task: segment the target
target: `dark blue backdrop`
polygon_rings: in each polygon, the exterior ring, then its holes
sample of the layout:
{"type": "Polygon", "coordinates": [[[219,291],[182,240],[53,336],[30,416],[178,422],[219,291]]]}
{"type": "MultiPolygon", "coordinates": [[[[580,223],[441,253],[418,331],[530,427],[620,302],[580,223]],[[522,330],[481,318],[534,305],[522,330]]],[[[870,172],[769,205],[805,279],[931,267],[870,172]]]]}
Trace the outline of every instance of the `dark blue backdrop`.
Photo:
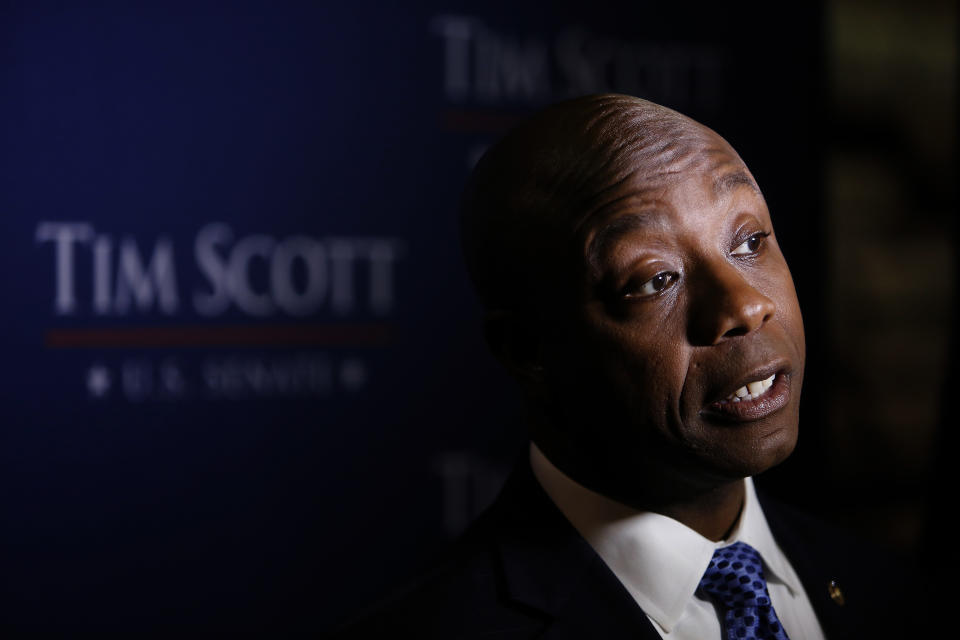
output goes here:
{"type": "MultiPolygon", "coordinates": [[[[456,225],[458,191],[478,154],[520,115],[568,95],[610,90],[640,95],[679,109],[716,128],[738,148],[764,188],[797,279],[816,360],[819,310],[817,253],[819,192],[817,132],[818,9],[803,3],[785,18],[759,6],[703,10],[640,2],[567,3],[545,14],[539,3],[426,3],[402,9],[388,3],[21,3],[7,5],[2,15],[3,159],[0,194],[3,323],[2,412],[2,611],[4,628],[23,631],[324,630],[416,569],[490,499],[524,442],[516,394],[481,346],[476,306],[460,264],[456,225]]],[[[794,466],[816,464],[802,446],[794,466]]],[[[804,398],[816,416],[816,386],[804,398]]]]}

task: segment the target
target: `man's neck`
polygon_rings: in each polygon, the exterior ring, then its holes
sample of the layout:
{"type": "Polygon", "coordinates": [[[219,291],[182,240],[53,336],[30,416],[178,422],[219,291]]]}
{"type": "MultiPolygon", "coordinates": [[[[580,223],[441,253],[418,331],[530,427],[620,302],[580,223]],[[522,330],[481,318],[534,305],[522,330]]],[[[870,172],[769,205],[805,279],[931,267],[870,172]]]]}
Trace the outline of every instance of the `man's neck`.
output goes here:
{"type": "Polygon", "coordinates": [[[535,444],[531,443],[531,463],[541,485],[545,481],[543,470],[548,466],[552,477],[560,476],[568,486],[575,486],[579,492],[588,492],[597,498],[589,501],[606,511],[604,518],[624,517],[640,512],[653,512],[669,517],[683,524],[709,540],[716,541],[727,539],[738,521],[745,499],[745,481],[738,479],[706,487],[680,491],[676,489],[680,483],[658,481],[650,483],[650,488],[657,485],[671,487],[670,491],[656,492],[651,489],[645,493],[633,492],[627,497],[590,486],[554,463],[535,444]]]}
{"type": "Polygon", "coordinates": [[[741,479],[696,496],[687,501],[661,505],[657,511],[682,523],[710,540],[715,541],[728,539],[738,520],[744,504],[744,485],[741,479]]]}

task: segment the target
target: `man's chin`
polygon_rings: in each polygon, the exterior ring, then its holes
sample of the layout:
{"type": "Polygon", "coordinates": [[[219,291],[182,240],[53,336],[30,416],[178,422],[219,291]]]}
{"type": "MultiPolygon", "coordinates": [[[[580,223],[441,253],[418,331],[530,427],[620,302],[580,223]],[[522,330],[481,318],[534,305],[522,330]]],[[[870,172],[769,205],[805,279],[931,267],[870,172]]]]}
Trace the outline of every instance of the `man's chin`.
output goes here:
{"type": "Polygon", "coordinates": [[[747,446],[728,449],[712,460],[712,465],[717,471],[720,478],[727,479],[736,479],[759,475],[776,467],[784,462],[792,455],[797,443],[797,433],[795,429],[783,428],[771,432],[753,442],[751,446],[747,446]]]}
{"type": "Polygon", "coordinates": [[[748,477],[757,476],[785,462],[793,452],[797,441],[795,429],[782,429],[774,432],[751,447],[717,447],[704,452],[705,456],[688,453],[668,461],[668,456],[661,457],[657,460],[646,459],[632,468],[643,467],[643,472],[624,473],[608,480],[608,486],[615,487],[623,502],[634,503],[643,496],[661,500],[686,500],[748,477]]]}

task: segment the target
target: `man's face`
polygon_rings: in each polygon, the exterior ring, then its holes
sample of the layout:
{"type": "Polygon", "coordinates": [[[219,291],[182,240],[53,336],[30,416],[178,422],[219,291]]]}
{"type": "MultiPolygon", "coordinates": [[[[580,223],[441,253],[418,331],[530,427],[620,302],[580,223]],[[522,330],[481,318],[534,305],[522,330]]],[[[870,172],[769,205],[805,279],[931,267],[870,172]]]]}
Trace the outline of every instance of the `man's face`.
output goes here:
{"type": "Polygon", "coordinates": [[[767,207],[745,165],[721,137],[704,128],[698,149],[666,165],[639,167],[628,181],[613,186],[605,200],[608,204],[591,213],[574,231],[573,269],[577,294],[559,302],[546,314],[544,362],[557,429],[543,446],[568,463],[566,471],[591,488],[630,501],[631,488],[652,482],[699,488],[758,473],[783,461],[795,447],[805,350],[802,320],[792,279],[776,240],[767,207]]]}

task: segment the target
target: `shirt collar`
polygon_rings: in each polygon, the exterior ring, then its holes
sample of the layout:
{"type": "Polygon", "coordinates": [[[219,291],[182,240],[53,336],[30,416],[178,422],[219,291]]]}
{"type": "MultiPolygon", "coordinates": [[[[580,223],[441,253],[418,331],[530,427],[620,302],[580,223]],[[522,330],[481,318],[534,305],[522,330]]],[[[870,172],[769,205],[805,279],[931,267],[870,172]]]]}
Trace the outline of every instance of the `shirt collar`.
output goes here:
{"type": "Polygon", "coordinates": [[[530,445],[530,462],[535,476],[549,497],[604,561],[647,615],[668,633],[676,625],[694,594],[715,550],[737,541],[746,542],[758,550],[764,560],[767,580],[779,580],[795,592],[800,588],[799,580],[774,540],[762,511],[750,478],[745,479],[745,506],[728,540],[714,542],[672,518],[656,513],[637,510],[592,491],[576,482],[553,465],[534,443],[530,445]]]}
{"type": "Polygon", "coordinates": [[[743,541],[755,548],[763,558],[765,578],[768,582],[780,581],[794,593],[802,593],[802,587],[799,578],[784,553],[777,544],[768,525],[754,487],[752,478],[746,478],[745,501],[741,516],[729,540],[718,543],[718,546],[724,546],[737,541],[743,541]]]}

